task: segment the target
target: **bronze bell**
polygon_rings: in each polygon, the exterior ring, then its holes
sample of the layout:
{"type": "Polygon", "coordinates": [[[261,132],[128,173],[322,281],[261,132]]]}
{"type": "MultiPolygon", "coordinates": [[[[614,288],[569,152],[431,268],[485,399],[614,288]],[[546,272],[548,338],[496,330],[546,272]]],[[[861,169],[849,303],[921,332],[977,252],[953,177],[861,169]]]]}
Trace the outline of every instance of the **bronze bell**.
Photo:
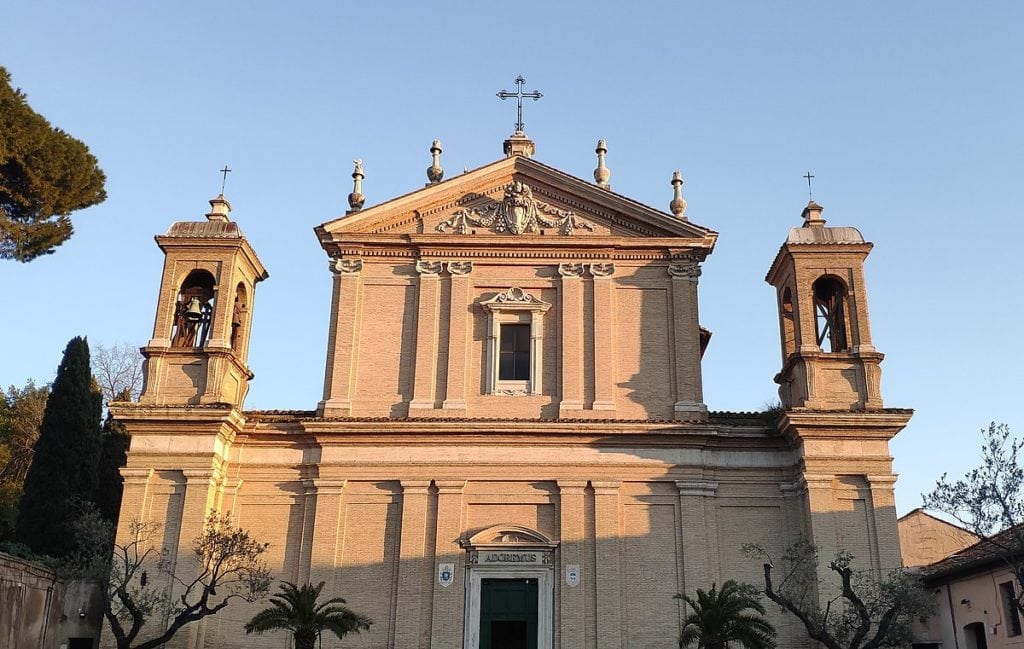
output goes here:
{"type": "Polygon", "coordinates": [[[198,297],[192,297],[187,306],[183,314],[185,319],[192,322],[196,322],[202,319],[203,315],[201,302],[198,297]]]}

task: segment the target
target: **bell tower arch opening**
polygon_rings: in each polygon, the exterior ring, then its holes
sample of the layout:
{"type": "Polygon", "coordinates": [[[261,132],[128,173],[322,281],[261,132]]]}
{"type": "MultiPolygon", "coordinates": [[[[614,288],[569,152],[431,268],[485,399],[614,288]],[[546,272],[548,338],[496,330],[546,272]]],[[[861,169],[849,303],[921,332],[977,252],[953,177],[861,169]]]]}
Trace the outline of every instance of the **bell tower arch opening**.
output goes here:
{"type": "Polygon", "coordinates": [[[190,272],[182,282],[175,304],[175,313],[171,338],[171,346],[181,348],[203,348],[209,336],[215,289],[215,279],[207,270],[197,269],[190,272]]]}
{"type": "Polygon", "coordinates": [[[792,354],[796,351],[796,337],[793,299],[791,288],[787,286],[782,289],[779,295],[780,328],[782,335],[782,351],[784,362],[792,354]]]}
{"type": "Polygon", "coordinates": [[[821,351],[829,353],[846,351],[848,347],[847,325],[846,318],[846,287],[838,277],[832,276],[824,276],[817,279],[812,285],[815,319],[816,341],[821,351]]]}
{"type": "Polygon", "coordinates": [[[243,335],[247,328],[247,321],[249,310],[248,292],[244,283],[240,282],[236,288],[231,318],[230,345],[236,354],[244,358],[244,349],[243,343],[248,337],[243,335]]]}

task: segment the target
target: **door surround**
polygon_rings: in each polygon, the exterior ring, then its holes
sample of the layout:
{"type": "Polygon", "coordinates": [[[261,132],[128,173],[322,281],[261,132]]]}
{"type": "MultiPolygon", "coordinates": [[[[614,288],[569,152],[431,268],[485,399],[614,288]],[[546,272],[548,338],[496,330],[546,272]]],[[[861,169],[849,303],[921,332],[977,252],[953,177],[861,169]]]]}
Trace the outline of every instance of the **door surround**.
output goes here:
{"type": "Polygon", "coordinates": [[[558,545],[541,533],[522,526],[508,525],[498,525],[483,530],[460,543],[468,552],[466,583],[464,649],[479,649],[481,608],[481,583],[483,579],[538,579],[537,649],[552,649],[553,640],[554,582],[555,549],[558,545]]]}

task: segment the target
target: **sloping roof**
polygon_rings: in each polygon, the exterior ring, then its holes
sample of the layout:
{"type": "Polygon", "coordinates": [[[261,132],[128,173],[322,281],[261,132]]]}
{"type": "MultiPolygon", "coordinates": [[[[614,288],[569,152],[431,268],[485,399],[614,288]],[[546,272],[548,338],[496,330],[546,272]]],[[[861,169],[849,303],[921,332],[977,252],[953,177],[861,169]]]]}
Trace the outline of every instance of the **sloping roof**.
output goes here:
{"type": "Polygon", "coordinates": [[[947,525],[958,529],[973,535],[974,533],[961,526],[942,519],[931,514],[922,507],[918,507],[905,514],[897,519],[898,522],[909,518],[913,516],[924,516],[934,520],[944,525],[947,525]]]}
{"type": "Polygon", "coordinates": [[[920,507],[898,518],[897,525],[900,538],[900,546],[904,567],[918,567],[930,565],[966,548],[980,540],[979,536],[962,527],[932,515],[920,507]]]}
{"type": "Polygon", "coordinates": [[[173,223],[165,237],[202,238],[242,238],[242,234],[237,224],[230,221],[181,221],[173,223]]]}
{"type": "Polygon", "coordinates": [[[859,230],[853,227],[799,227],[791,229],[787,239],[787,244],[864,244],[865,240],[859,230]]]}
{"type": "Polygon", "coordinates": [[[943,579],[984,569],[1004,563],[1004,548],[1010,548],[1019,556],[1024,548],[1017,540],[1017,535],[1024,535],[1024,523],[986,538],[942,560],[924,567],[922,571],[926,583],[936,582],[943,579]]]}

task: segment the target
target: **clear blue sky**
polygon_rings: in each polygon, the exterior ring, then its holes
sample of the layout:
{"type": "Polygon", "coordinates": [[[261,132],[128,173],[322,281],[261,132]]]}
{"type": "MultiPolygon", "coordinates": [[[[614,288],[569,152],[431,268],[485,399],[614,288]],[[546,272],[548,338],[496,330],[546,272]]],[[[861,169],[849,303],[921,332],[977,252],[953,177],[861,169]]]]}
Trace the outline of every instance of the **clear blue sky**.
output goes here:
{"type": "Polygon", "coordinates": [[[12,3],[5,7],[0,59],[35,109],[88,144],[108,176],[108,201],[74,216],[76,235],[53,255],[25,265],[1,261],[0,385],[51,380],[67,339],[83,333],[93,342],[143,344],[150,338],[162,258],[152,238],[176,220],[201,219],[220,186],[219,167],[231,166],[227,191],[236,219],[272,273],[257,292],[250,363],[256,374],[246,407],[312,409],[321,395],[331,276],[311,228],[344,213],[353,157],[365,160],[367,206],[422,186],[432,138],[442,138],[448,176],[496,159],[514,121],[514,105],[494,98],[519,73],[546,97],[526,106],[526,130],[537,143],[537,159],[585,179],[591,178],[596,139],[607,138],[613,190],[666,210],[671,172],[682,169],[691,220],[719,231],[722,237],[700,280],[701,322],[715,333],[704,362],[706,402],[715,410],[756,410],[777,398],[772,378],[781,365],[774,294],[762,277],[808,198],[803,173],[815,173],[814,194],[832,225],[856,225],[875,246],[867,267],[874,342],[882,352],[885,405],[917,409],[913,422],[894,442],[899,512],[913,509],[943,470],[958,475],[976,462],[980,428],[997,419],[1024,433],[1022,291],[1020,177],[1024,171],[1023,4],[1016,2],[591,2],[420,3],[12,3]]]}

